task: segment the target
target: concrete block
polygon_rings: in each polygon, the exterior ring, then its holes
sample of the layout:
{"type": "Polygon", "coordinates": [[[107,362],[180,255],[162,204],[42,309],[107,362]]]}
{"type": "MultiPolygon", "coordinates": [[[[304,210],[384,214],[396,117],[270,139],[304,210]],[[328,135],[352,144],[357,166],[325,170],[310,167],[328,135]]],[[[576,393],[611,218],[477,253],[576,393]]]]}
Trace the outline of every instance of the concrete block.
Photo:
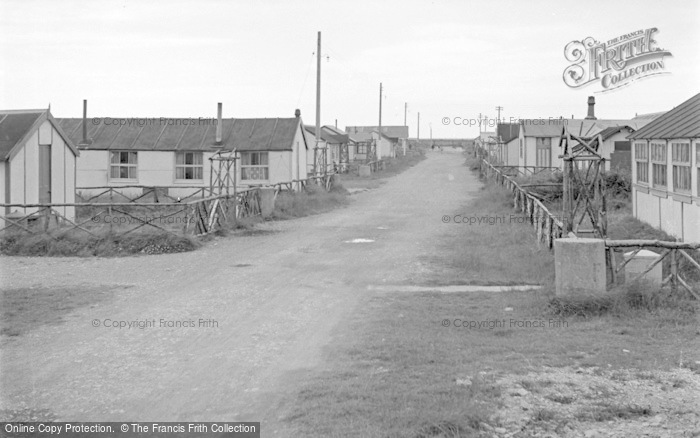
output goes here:
{"type": "Polygon", "coordinates": [[[276,189],[270,188],[259,188],[260,200],[261,214],[263,218],[267,218],[271,216],[274,209],[275,199],[274,194],[276,189]]]}
{"type": "Polygon", "coordinates": [[[359,176],[362,177],[369,177],[371,174],[371,169],[369,165],[360,165],[359,168],[359,176]]]}
{"type": "Polygon", "coordinates": [[[555,239],[554,245],[555,265],[555,278],[556,296],[561,297],[573,297],[583,294],[604,294],[606,290],[606,274],[605,245],[603,239],[573,238],[555,239]]]}
{"type": "MultiPolygon", "coordinates": [[[[627,260],[632,259],[624,266],[624,275],[625,281],[630,281],[646,270],[660,255],[656,253],[648,250],[642,250],[633,256],[633,251],[624,254],[624,259],[627,260]]],[[[661,285],[663,277],[662,276],[662,263],[659,263],[650,271],[643,276],[642,279],[656,284],[661,285]]]]}

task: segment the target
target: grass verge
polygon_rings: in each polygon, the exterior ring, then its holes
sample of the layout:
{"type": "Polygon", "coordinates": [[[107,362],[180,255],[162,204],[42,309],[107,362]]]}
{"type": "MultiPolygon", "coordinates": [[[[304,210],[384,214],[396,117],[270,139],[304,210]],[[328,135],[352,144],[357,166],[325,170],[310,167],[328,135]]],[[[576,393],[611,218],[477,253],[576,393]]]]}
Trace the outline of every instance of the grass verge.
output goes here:
{"type": "MultiPolygon", "coordinates": [[[[552,252],[536,249],[530,225],[515,224],[507,228],[491,226],[465,230],[458,239],[451,235],[440,244],[445,257],[433,259],[435,268],[442,266],[440,278],[463,279],[470,269],[477,270],[481,282],[540,282],[548,286],[535,292],[447,294],[425,293],[390,293],[368,296],[336,330],[321,370],[306,377],[283,419],[294,436],[319,437],[424,437],[531,436],[541,430],[569,433],[585,423],[628,421],[654,414],[648,407],[621,403],[610,390],[589,383],[585,370],[593,370],[607,379],[617,370],[673,370],[700,362],[697,322],[699,304],[656,295],[656,290],[630,286],[614,292],[598,308],[570,311],[554,305],[552,252]],[[546,369],[558,376],[557,387],[571,385],[568,393],[547,390],[553,381],[531,381],[533,373],[538,376],[546,369]],[[549,402],[549,408],[528,404],[538,397],[549,402]],[[575,382],[568,380],[571,375],[582,376],[575,382]],[[512,412],[522,418],[513,420],[512,412]]],[[[498,215],[511,212],[508,192],[498,187],[485,187],[473,203],[463,208],[469,213],[498,215]]]]}
{"type": "Polygon", "coordinates": [[[348,193],[346,189],[336,180],[329,192],[317,185],[309,184],[302,192],[280,192],[275,201],[275,205],[272,216],[276,219],[286,219],[302,217],[326,212],[338,207],[346,205],[349,202],[347,197],[348,193]]]}
{"type": "Polygon", "coordinates": [[[81,257],[100,256],[104,257],[125,256],[136,254],[155,254],[172,253],[192,251],[201,245],[197,240],[189,236],[157,232],[137,232],[115,236],[106,230],[95,235],[90,235],[80,231],[73,231],[65,233],[57,237],[52,237],[45,234],[30,235],[23,233],[11,234],[4,236],[0,239],[0,253],[7,255],[30,256],[74,256],[81,257]]]}

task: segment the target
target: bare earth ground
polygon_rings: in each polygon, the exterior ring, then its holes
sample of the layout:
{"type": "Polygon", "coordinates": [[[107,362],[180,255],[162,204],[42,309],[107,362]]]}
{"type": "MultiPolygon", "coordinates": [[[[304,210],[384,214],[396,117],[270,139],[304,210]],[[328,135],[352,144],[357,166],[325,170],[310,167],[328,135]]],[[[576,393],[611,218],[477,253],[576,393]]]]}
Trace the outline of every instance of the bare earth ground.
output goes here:
{"type": "Polygon", "coordinates": [[[2,338],[2,397],[0,407],[6,419],[27,412],[42,412],[47,419],[92,421],[262,421],[266,436],[280,427],[277,414],[281,395],[295,392],[294,376],[314,369],[321,359],[320,350],[329,340],[329,333],[369,295],[369,285],[398,284],[424,270],[418,257],[435,251],[436,235],[450,231],[441,225],[441,215],[466,203],[479,184],[464,166],[462,155],[444,153],[432,157],[388,181],[379,189],[354,195],[355,201],[348,207],[326,214],[297,220],[263,224],[264,233],[218,239],[197,252],[144,257],[102,259],[2,257],[2,281],[4,289],[33,288],[42,291],[65,287],[86,291],[112,291],[108,298],[76,309],[58,323],[38,323],[23,335],[2,338]],[[161,319],[172,321],[216,320],[218,328],[195,327],[159,328],[161,319]],[[117,321],[155,320],[155,327],[125,329],[104,326],[106,320],[117,321]],[[355,239],[374,240],[367,243],[347,243],[355,239]]]}
{"type": "MultiPolygon", "coordinates": [[[[324,432],[298,433],[300,426],[286,419],[301,391],[335,364],[328,356],[359,336],[362,325],[391,318],[383,312],[404,312],[400,295],[389,295],[393,304],[377,313],[375,300],[394,284],[435,284],[437,267],[428,260],[444,258],[446,239],[479,229],[442,223],[442,216],[463,212],[481,185],[463,164],[463,156],[446,149],[444,154],[430,152],[427,159],[372,190],[354,194],[351,206],[309,218],[261,224],[258,234],[217,239],[194,253],[109,259],[33,258],[3,257],[1,278],[3,289],[33,288],[37,295],[59,290],[75,290],[71,305],[77,309],[67,312],[55,301],[56,313],[0,337],[0,419],[103,421],[262,421],[263,436],[324,436],[324,432]],[[103,327],[106,321],[155,321],[155,327],[126,329],[103,327]],[[194,322],[195,327],[159,328],[160,320],[194,322]],[[200,319],[217,321],[218,327],[197,327],[200,319]],[[371,241],[350,243],[357,238],[371,241]]],[[[498,415],[502,420],[496,427],[484,425],[483,436],[508,437],[700,436],[700,374],[689,369],[638,372],[586,366],[588,352],[579,352],[573,343],[566,354],[555,353],[564,361],[570,357],[571,366],[524,366],[518,375],[498,366],[503,357],[494,354],[494,368],[477,378],[501,387],[498,415]],[[600,402],[604,400],[611,406],[630,405],[648,406],[653,414],[639,413],[625,419],[600,402]],[[554,432],[549,424],[566,424],[554,432]],[[567,424],[560,420],[578,416],[567,424]]],[[[482,317],[481,302],[498,307],[512,296],[477,293],[425,301],[439,308],[437,314],[482,317]],[[461,302],[470,303],[473,316],[461,302]]],[[[470,349],[492,341],[478,330],[457,334],[437,326],[437,319],[431,330],[440,330],[445,343],[465,342],[470,349]]],[[[443,383],[460,388],[471,386],[475,376],[463,372],[464,364],[454,369],[454,380],[443,383]]],[[[431,309],[411,309],[413,321],[431,309]]],[[[698,347],[697,338],[687,345],[689,354],[698,347]]],[[[364,436],[340,431],[332,436],[364,436]]],[[[541,343],[523,348],[542,349],[541,343]]],[[[592,336],[590,327],[582,336],[592,336]]]]}

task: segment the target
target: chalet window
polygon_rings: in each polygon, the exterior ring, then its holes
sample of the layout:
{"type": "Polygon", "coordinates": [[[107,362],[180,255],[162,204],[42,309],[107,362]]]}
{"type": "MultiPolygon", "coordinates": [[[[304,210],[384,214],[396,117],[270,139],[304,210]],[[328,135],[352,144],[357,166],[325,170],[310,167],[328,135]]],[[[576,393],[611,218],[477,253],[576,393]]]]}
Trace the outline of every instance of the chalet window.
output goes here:
{"type": "Polygon", "coordinates": [[[269,179],[269,169],[268,152],[244,152],[241,156],[241,180],[257,180],[264,181],[269,179]]]}
{"type": "Polygon", "coordinates": [[[113,151],[110,154],[110,179],[137,179],[137,152],[113,151]]]}
{"type": "Polygon", "coordinates": [[[359,143],[357,143],[357,154],[367,154],[367,143],[361,142],[359,143]]]}
{"type": "Polygon", "coordinates": [[[696,165],[697,169],[696,169],[697,191],[697,196],[700,197],[700,143],[696,143],[696,165]]]}
{"type": "Polygon", "coordinates": [[[673,188],[674,192],[690,192],[691,188],[691,171],[690,148],[690,143],[671,143],[673,172],[673,188]]]}
{"type": "Polygon", "coordinates": [[[178,180],[203,180],[203,152],[176,152],[176,162],[175,166],[176,178],[178,180]]]}
{"type": "Polygon", "coordinates": [[[645,143],[635,143],[634,147],[635,149],[636,175],[636,182],[649,184],[649,162],[648,145],[645,143]]]}
{"type": "Polygon", "coordinates": [[[537,137],[536,140],[536,166],[541,167],[551,167],[551,138],[548,137],[542,138],[537,137]]]}
{"type": "Polygon", "coordinates": [[[666,143],[651,143],[652,178],[653,187],[661,187],[665,188],[667,185],[667,162],[666,143]]]}

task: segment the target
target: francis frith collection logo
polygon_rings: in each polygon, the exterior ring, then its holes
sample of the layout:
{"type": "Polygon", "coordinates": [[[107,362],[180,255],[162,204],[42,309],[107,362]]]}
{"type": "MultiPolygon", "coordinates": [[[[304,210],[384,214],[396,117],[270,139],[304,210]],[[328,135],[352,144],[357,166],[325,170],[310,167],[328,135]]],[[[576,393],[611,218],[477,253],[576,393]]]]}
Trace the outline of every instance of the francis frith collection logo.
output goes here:
{"type": "Polygon", "coordinates": [[[636,31],[616,37],[605,42],[600,42],[591,37],[586,38],[581,41],[572,41],[565,46],[565,57],[571,64],[564,70],[563,79],[566,85],[572,88],[578,88],[599,82],[602,87],[601,93],[618,89],[642,78],[663,74],[668,74],[663,57],[672,56],[671,52],[658,47],[654,38],[657,28],[650,28],[636,31]]]}

